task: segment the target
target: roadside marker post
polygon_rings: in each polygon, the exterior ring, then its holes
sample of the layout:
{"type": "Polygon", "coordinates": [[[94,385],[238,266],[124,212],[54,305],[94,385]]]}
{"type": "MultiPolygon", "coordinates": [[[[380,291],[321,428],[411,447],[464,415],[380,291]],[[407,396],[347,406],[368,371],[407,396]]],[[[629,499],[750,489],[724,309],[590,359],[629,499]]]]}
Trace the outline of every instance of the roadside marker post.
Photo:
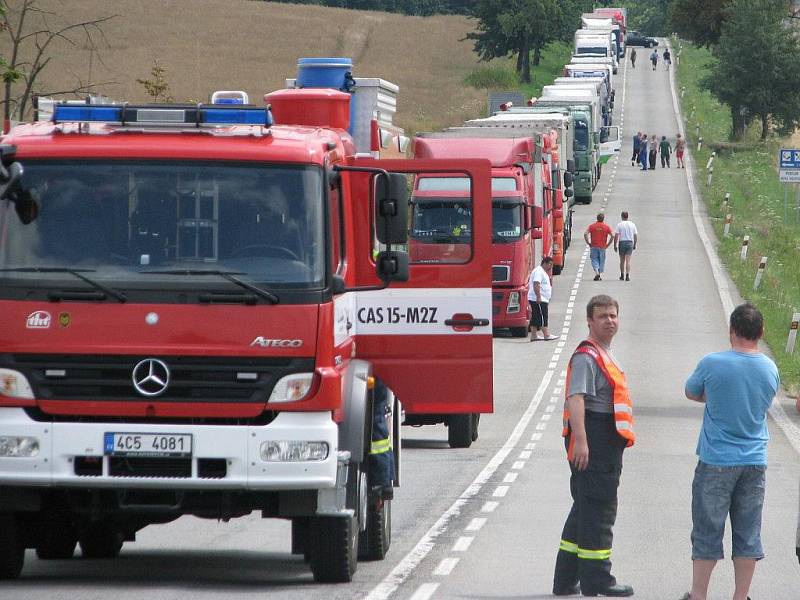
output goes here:
{"type": "Polygon", "coordinates": [[[706,169],[708,169],[712,167],[714,159],[716,155],[716,151],[712,151],[708,161],[707,162],[706,169]]]}
{"type": "Polygon", "coordinates": [[[703,141],[703,138],[699,136],[697,146],[697,151],[699,152],[701,149],[703,141]]]}
{"type": "Polygon", "coordinates": [[[728,209],[730,205],[730,194],[729,192],[725,194],[722,205],[723,208],[728,209]]]}
{"type": "Polygon", "coordinates": [[[696,123],[696,137],[699,137],[700,133],[700,122],[696,123]]]}
{"type": "MultiPolygon", "coordinates": [[[[686,90],[685,86],[682,86],[681,89],[681,98],[683,98],[686,90]]],[[[677,61],[677,56],[676,58],[676,63],[677,61]]]]}
{"type": "Polygon", "coordinates": [[[800,313],[796,312],[793,315],[786,347],[785,350],[787,354],[793,354],[795,346],[797,336],[798,328],[800,325],[800,313]]]}
{"type": "Polygon", "coordinates": [[[743,239],[741,251],[740,256],[740,260],[744,261],[747,257],[748,249],[749,245],[750,237],[749,235],[745,235],[743,239]]]}
{"type": "Polygon", "coordinates": [[[724,236],[727,237],[730,235],[730,229],[732,221],[732,214],[728,213],[725,218],[723,233],[724,236]]]}
{"type": "Polygon", "coordinates": [[[767,257],[762,257],[759,264],[754,283],[754,288],[753,286],[754,291],[758,290],[760,286],[766,266],[767,262],[767,257]]]}
{"type": "Polygon", "coordinates": [[[713,166],[709,166],[707,170],[708,173],[707,178],[707,187],[710,187],[712,182],[713,172],[713,166]]]}

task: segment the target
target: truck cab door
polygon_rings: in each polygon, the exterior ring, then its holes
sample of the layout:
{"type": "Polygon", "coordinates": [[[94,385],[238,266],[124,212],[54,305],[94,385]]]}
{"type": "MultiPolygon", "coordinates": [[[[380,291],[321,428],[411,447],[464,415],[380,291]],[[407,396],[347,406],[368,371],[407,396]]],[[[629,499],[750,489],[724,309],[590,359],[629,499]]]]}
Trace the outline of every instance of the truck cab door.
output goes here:
{"type": "Polygon", "coordinates": [[[601,128],[599,151],[600,164],[605,164],[615,154],[621,151],[621,142],[619,126],[605,126],[601,128]]]}
{"type": "MultiPolygon", "coordinates": [[[[372,364],[374,373],[397,395],[407,414],[446,414],[485,413],[493,411],[492,351],[492,220],[491,169],[489,160],[400,159],[384,160],[358,159],[353,162],[354,167],[378,168],[412,177],[419,174],[442,173],[469,177],[471,204],[452,216],[461,222],[447,222],[448,231],[458,230],[458,238],[446,239],[445,235],[435,238],[443,247],[466,243],[458,252],[442,253],[442,258],[410,263],[408,281],[393,281],[383,290],[346,292],[343,296],[351,296],[356,355],[372,364]]],[[[359,277],[358,288],[374,282],[375,266],[373,258],[374,229],[364,229],[367,219],[374,223],[374,209],[365,210],[368,199],[354,194],[359,247],[352,259],[358,271],[374,279],[359,277]]],[[[414,243],[415,228],[423,229],[414,205],[409,207],[409,245],[414,243]]],[[[347,173],[352,178],[364,178],[364,173],[347,173]]],[[[441,219],[442,215],[434,214],[431,218],[441,219]]]]}

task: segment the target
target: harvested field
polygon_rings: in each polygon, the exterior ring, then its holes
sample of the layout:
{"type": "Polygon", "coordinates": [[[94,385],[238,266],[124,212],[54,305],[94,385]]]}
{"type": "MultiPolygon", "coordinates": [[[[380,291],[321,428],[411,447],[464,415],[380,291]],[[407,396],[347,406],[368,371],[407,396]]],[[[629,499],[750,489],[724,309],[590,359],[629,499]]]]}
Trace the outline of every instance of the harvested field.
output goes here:
{"type": "MultiPolygon", "coordinates": [[[[144,88],[136,79],[148,79],[155,58],[165,69],[170,94],[177,101],[205,101],[215,89],[243,89],[258,103],[264,93],[283,87],[285,77],[295,77],[297,57],[349,56],[354,59],[356,77],[382,77],[401,86],[397,123],[411,132],[454,125],[480,114],[486,105],[486,92],[463,86],[464,77],[478,64],[470,42],[460,40],[474,27],[474,21],[458,16],[421,17],[244,0],[40,0],[38,5],[58,15],[69,15],[69,22],[117,15],[103,26],[104,38],[95,54],[84,44],[75,47],[62,42],[54,46],[53,59],[39,80],[39,91],[71,89],[76,79],[94,82],[113,82],[98,87],[97,92],[116,99],[140,102],[148,100],[144,88]]],[[[2,56],[9,56],[5,38],[0,46],[2,56]]]]}

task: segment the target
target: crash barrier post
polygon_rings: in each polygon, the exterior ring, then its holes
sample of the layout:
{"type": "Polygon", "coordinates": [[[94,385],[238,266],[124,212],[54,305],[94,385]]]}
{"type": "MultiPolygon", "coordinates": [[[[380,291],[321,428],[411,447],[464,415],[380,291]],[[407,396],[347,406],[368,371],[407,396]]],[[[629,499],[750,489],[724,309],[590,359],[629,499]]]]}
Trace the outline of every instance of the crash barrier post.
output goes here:
{"type": "Polygon", "coordinates": [[[697,146],[697,151],[699,152],[701,149],[703,141],[703,138],[699,136],[697,146]]]}
{"type": "Polygon", "coordinates": [[[761,259],[757,271],[755,278],[753,290],[758,290],[760,286],[766,266],[767,262],[767,257],[761,257],[761,259]]]}
{"type": "Polygon", "coordinates": [[[728,237],[730,234],[730,229],[732,221],[732,214],[728,213],[727,215],[726,213],[723,232],[723,236],[728,237]]]}
{"type": "Polygon", "coordinates": [[[792,320],[790,326],[789,334],[785,351],[789,354],[793,354],[797,337],[798,327],[800,323],[800,313],[796,312],[793,315],[792,320]]]}
{"type": "Polygon", "coordinates": [[[748,250],[750,238],[750,236],[746,234],[743,238],[741,251],[740,254],[740,260],[744,261],[747,257],[748,250]]]}

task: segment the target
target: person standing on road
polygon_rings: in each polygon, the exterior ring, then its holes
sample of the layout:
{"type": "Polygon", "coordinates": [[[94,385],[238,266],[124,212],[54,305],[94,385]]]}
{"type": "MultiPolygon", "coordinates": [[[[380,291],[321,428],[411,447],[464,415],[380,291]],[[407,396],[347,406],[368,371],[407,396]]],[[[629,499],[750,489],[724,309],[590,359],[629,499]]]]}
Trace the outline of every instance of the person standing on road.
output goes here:
{"type": "Polygon", "coordinates": [[[640,130],[633,136],[633,151],[631,161],[632,166],[635,166],[639,161],[639,154],[641,139],[641,134],[640,130]]]}
{"type": "Polygon", "coordinates": [[[669,69],[671,65],[671,54],[668,48],[665,48],[663,54],[663,58],[666,70],[670,70],[669,69]]]}
{"type": "Polygon", "coordinates": [[[675,153],[676,157],[676,164],[677,168],[685,168],[684,155],[686,144],[685,140],[679,132],[676,137],[675,153]]]}
{"type": "Polygon", "coordinates": [[[628,219],[629,215],[627,211],[621,213],[621,220],[617,225],[615,230],[614,245],[614,250],[619,253],[620,265],[620,280],[630,281],[631,259],[632,254],[638,243],[638,232],[634,223],[628,219]]]}
{"type": "Polygon", "coordinates": [[[617,494],[622,468],[623,451],[634,444],[632,402],[629,395],[624,371],[611,353],[611,342],[618,329],[619,304],[606,294],[592,297],[587,306],[588,338],[580,343],[571,357],[567,371],[563,431],[571,473],[570,490],[573,502],[563,529],[555,566],[553,594],[557,596],[573,595],[626,597],[634,594],[631,586],[618,584],[611,572],[611,549],[618,502],[617,494]]]}
{"type": "Polygon", "coordinates": [[[649,167],[651,170],[655,170],[657,165],[656,162],[658,148],[658,144],[657,140],[656,135],[652,135],[649,146],[649,167]]]}
{"type": "Polygon", "coordinates": [[[640,142],[639,158],[641,165],[642,171],[648,171],[648,141],[647,134],[642,134],[642,138],[640,142]]]}
{"type": "Polygon", "coordinates": [[[593,270],[595,271],[594,281],[599,281],[604,270],[605,266],[606,250],[611,244],[614,238],[614,234],[610,227],[604,221],[605,216],[603,212],[599,212],[596,217],[596,222],[589,225],[584,234],[584,238],[586,242],[590,247],[590,258],[593,270]]]}
{"type": "Polygon", "coordinates": [[[657,69],[658,57],[658,53],[655,47],[650,55],[650,59],[652,64],[652,70],[656,70],[657,69]]]}
{"type": "Polygon", "coordinates": [[[631,66],[634,70],[635,68],[635,64],[637,55],[636,50],[637,49],[633,48],[632,47],[630,56],[631,66]]]}
{"type": "Polygon", "coordinates": [[[671,145],[667,139],[666,136],[662,136],[659,148],[661,159],[661,164],[662,168],[666,167],[671,168],[670,162],[670,158],[672,150],[671,145]]]}
{"type": "Polygon", "coordinates": [[[552,286],[551,282],[553,267],[553,257],[546,256],[541,259],[541,264],[532,271],[529,280],[528,300],[531,309],[530,338],[531,342],[539,340],[549,341],[557,339],[559,336],[550,335],[548,325],[548,310],[552,292],[552,286]],[[542,337],[538,336],[541,331],[542,337]]]}
{"type": "Polygon", "coordinates": [[[686,382],[685,394],[688,399],[706,404],[696,452],[699,458],[692,486],[692,588],[681,600],[706,600],[710,578],[717,561],[723,558],[723,540],[726,517],[730,516],[732,535],[732,554],[735,576],[734,600],[746,600],[757,561],[765,557],[760,537],[765,485],[766,449],[769,438],[766,420],[768,410],[780,385],[779,373],[774,362],[758,350],[758,343],[764,332],[763,316],[753,304],[744,304],[737,307],[730,316],[729,328],[730,350],[710,354],[702,358],[686,382]]]}

